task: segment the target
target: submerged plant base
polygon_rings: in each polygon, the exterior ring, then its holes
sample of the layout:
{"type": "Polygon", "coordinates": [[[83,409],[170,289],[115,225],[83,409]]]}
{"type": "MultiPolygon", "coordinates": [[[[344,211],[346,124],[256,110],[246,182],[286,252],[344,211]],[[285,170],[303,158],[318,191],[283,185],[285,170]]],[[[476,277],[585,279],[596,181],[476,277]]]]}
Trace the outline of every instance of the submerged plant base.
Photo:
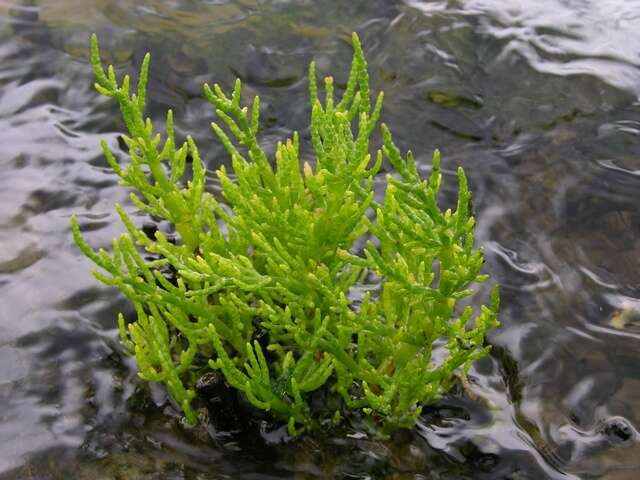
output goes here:
{"type": "Polygon", "coordinates": [[[372,157],[368,140],[378,124],[382,107],[382,92],[372,106],[366,62],[358,38],[353,34],[354,57],[347,85],[340,100],[334,99],[333,78],[324,78],[324,101],[319,99],[313,62],[308,75],[312,114],[310,132],[316,164],[300,162],[298,134],[276,146],[275,159],[269,160],[258,142],[260,103],[256,96],[250,108],[242,105],[240,80],[228,97],[217,84],[203,90],[223,124],[212,123],[213,130],[231,156],[233,174],[222,167],[216,173],[223,191],[221,200],[205,191],[206,170],[191,136],[180,146],[176,145],[171,110],[167,115],[165,139],[153,130],[152,121],[144,116],[149,55],[144,58],[136,93],[131,93],[128,75],[119,84],[112,66],[103,71],[95,35],[92,39],[92,60],[99,92],[118,101],[129,135],[123,137],[130,154],[130,163],[124,168],[103,141],[104,154],[123,185],[136,189],[130,199],[143,212],[172,223],[179,238],[173,242],[159,230],[151,237],[136,227],[119,204],[115,206],[128,232],[113,241],[112,253],[94,251],[83,238],[75,216],[72,221],[75,242],[99,268],[93,274],[105,284],[116,286],[135,304],[137,319],[127,325],[121,314],[119,321],[122,344],[136,357],[142,379],[164,384],[190,424],[199,421],[193,403],[211,384],[212,373],[252,405],[288,423],[289,433],[340,423],[353,412],[362,412],[383,433],[414,425],[423,405],[439,399],[473,363],[489,351],[483,342],[487,330],[497,326],[498,292],[494,287],[490,306],[483,306],[474,319],[471,306],[457,312],[457,301],[472,294],[469,284],[488,280],[479,273],[483,263],[482,250],[475,249],[469,191],[463,170],[458,169],[459,193],[456,211],[440,211],[436,200],[441,181],[439,152],[435,151],[430,179],[421,180],[410,152],[403,157],[386,126],[382,124],[383,145],[372,157]],[[385,157],[393,167],[382,202],[375,200],[373,186],[385,157]],[[188,155],[192,158],[191,180],[183,182],[188,155]]]}

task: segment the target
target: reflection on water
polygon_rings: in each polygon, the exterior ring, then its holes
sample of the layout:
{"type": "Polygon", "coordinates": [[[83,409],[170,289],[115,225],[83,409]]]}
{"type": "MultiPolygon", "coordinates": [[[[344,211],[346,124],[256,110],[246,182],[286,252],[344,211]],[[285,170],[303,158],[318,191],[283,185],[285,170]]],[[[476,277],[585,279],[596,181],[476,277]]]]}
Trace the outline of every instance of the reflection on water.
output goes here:
{"type": "MultiPolygon", "coordinates": [[[[187,479],[249,478],[500,479],[583,478],[634,479],[640,463],[637,428],[640,424],[640,294],[639,290],[640,234],[640,2],[633,0],[456,0],[260,1],[0,0],[0,313],[0,478],[164,478],[187,479]],[[114,290],[97,287],[70,237],[69,218],[73,211],[82,215],[91,244],[106,246],[121,229],[112,212],[112,203],[128,201],[101,155],[97,139],[104,138],[117,149],[117,132],[124,130],[114,105],[93,94],[87,59],[89,32],[98,32],[107,59],[131,71],[148,49],[153,53],[149,115],[159,118],[168,105],[175,108],[179,134],[194,133],[212,169],[228,160],[207,128],[213,114],[200,97],[201,83],[214,79],[228,85],[238,75],[245,81],[247,95],[262,95],[265,144],[271,144],[307,122],[305,66],[314,57],[320,69],[345,77],[350,57],[348,34],[355,29],[364,41],[374,84],[386,92],[385,116],[403,147],[411,147],[427,171],[431,149],[441,147],[448,176],[462,164],[472,183],[479,238],[487,250],[487,270],[503,287],[502,328],[491,335],[493,354],[473,367],[470,384],[425,411],[420,426],[387,442],[373,441],[360,431],[307,436],[283,445],[281,432],[255,420],[239,431],[182,428],[162,390],[139,385],[132,360],[122,356],[114,331],[116,312],[132,309],[114,290]]],[[[451,202],[456,181],[449,181],[442,201],[451,202]]]]}
{"type": "Polygon", "coordinates": [[[540,72],[563,76],[580,75],[594,76],[618,88],[632,92],[637,95],[640,91],[640,57],[638,53],[637,34],[640,23],[640,5],[637,1],[605,0],[547,0],[535,1],[507,0],[498,2],[494,0],[472,0],[464,3],[464,9],[471,15],[482,15],[481,25],[485,33],[508,41],[502,56],[523,56],[532,67],[540,72]]]}

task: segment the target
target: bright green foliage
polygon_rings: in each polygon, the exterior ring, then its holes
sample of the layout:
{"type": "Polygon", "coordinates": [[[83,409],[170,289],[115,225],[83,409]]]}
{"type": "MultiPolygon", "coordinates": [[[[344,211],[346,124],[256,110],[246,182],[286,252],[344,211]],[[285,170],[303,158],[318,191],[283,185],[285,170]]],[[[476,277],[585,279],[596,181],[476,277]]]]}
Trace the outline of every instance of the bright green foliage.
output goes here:
{"type": "Polygon", "coordinates": [[[430,179],[420,179],[410,152],[403,158],[386,126],[382,125],[383,145],[372,158],[369,140],[379,120],[383,96],[379,94],[372,108],[366,63],[357,35],[353,35],[354,59],[346,88],[339,101],[334,98],[333,78],[324,78],[324,99],[320,101],[313,62],[309,72],[312,115],[310,132],[316,162],[300,164],[298,135],[276,146],[275,161],[268,159],[258,141],[260,99],[256,96],[250,109],[242,105],[239,79],[229,98],[217,84],[203,90],[222,122],[211,126],[231,157],[233,175],[222,166],[216,173],[223,190],[220,200],[204,190],[206,170],[191,137],[177,149],[174,138],[172,115],[168,112],[165,138],[154,132],[151,121],[143,116],[149,56],[143,62],[137,93],[131,94],[127,75],[119,85],[113,67],[103,73],[95,35],[91,41],[97,91],[118,101],[128,130],[129,166],[121,167],[103,141],[105,156],[123,184],[138,191],[131,196],[137,208],[174,225],[180,241],[171,243],[160,231],[152,240],[136,227],[119,205],[115,205],[128,232],[114,240],[112,253],[94,252],[81,236],[77,220],[73,219],[74,238],[82,251],[101,268],[94,273],[101,282],[118,287],[135,305],[139,318],[128,325],[119,317],[122,342],[136,357],[142,379],[163,383],[192,424],[198,420],[192,405],[195,381],[209,369],[220,370],[229,385],[243,392],[252,404],[288,422],[291,433],[331,419],[336,423],[353,409],[372,415],[387,431],[414,425],[423,404],[437,400],[474,361],[488,353],[483,341],[487,330],[497,326],[498,292],[494,289],[491,304],[472,319],[471,306],[457,312],[456,301],[471,294],[468,285],[488,279],[479,273],[483,262],[482,251],[473,249],[474,220],[469,209],[470,197],[464,172],[458,169],[459,197],[456,212],[442,212],[435,203],[441,180],[439,151],[434,154],[430,179]],[[382,204],[374,199],[373,180],[378,174],[386,157],[396,172],[386,177],[387,185],[382,204]],[[324,388],[333,399],[323,411],[310,412],[309,393],[324,388]],[[192,158],[191,181],[183,181],[187,154],[192,158]],[[142,250],[158,260],[144,260],[142,250]]]}

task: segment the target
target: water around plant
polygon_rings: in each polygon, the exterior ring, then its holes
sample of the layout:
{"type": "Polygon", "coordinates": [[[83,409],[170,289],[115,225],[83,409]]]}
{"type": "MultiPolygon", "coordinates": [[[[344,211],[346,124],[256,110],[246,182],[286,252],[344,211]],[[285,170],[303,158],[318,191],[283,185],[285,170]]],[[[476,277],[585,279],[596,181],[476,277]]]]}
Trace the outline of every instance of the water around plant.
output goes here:
{"type": "MultiPolygon", "coordinates": [[[[638,384],[638,238],[639,79],[636,2],[489,1],[321,2],[94,2],[44,1],[0,4],[0,157],[3,167],[0,224],[0,400],[4,406],[0,426],[0,478],[85,478],[634,478],[637,467],[638,384]],[[463,165],[473,191],[478,240],[486,245],[486,271],[502,284],[502,328],[489,337],[493,354],[472,368],[470,383],[422,414],[418,428],[382,443],[355,429],[338,436],[317,435],[280,445],[284,433],[249,417],[252,409],[238,401],[231,411],[219,411],[209,431],[180,429],[161,389],[142,390],[117,341],[116,312],[131,309],[115,291],[96,287],[72,241],[68,224],[72,212],[83,212],[91,244],[107,247],[120,228],[110,206],[128,199],[99,151],[99,137],[119,152],[117,132],[123,131],[114,107],[92,92],[87,43],[90,31],[99,33],[106,60],[131,71],[150,49],[154,59],[150,75],[149,112],[158,121],[169,106],[174,107],[178,136],[192,132],[213,169],[227,156],[211,139],[208,125],[213,117],[199,94],[203,82],[217,80],[229,87],[236,76],[262,99],[265,149],[308,121],[308,103],[299,101],[307,89],[306,66],[314,58],[319,72],[346,72],[336,83],[345,82],[350,58],[349,33],[357,30],[365,46],[374,88],[386,91],[385,117],[401,149],[411,148],[426,176],[432,149],[443,150],[443,202],[455,202],[455,168],[463,165]]],[[[214,181],[206,187],[215,194],[220,188],[214,181]]]]}

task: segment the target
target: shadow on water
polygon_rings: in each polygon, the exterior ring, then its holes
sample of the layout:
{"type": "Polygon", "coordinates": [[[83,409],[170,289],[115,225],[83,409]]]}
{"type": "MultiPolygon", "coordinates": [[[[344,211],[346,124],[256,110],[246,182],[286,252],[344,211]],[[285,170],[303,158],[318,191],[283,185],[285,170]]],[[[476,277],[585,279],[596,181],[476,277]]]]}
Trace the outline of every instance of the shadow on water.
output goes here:
{"type": "Polygon", "coordinates": [[[638,2],[622,0],[457,0],[258,1],[0,0],[0,291],[0,478],[189,479],[351,478],[356,479],[634,479],[640,464],[637,429],[640,421],[640,274],[640,33],[638,2]],[[259,93],[263,101],[263,142],[269,145],[307,123],[306,66],[313,57],[321,72],[331,71],[343,81],[350,61],[349,33],[355,29],[363,39],[375,88],[386,90],[385,116],[402,148],[411,147],[426,172],[435,146],[443,150],[446,179],[443,203],[455,197],[455,167],[463,165],[473,186],[478,240],[486,246],[488,272],[503,286],[502,328],[491,333],[492,355],[473,366],[470,382],[425,411],[418,427],[385,441],[372,440],[361,431],[326,432],[287,441],[283,431],[237,407],[245,428],[184,429],[162,390],[138,383],[134,362],[122,354],[115,333],[115,313],[132,309],[114,290],[97,287],[70,236],[69,215],[79,212],[91,244],[106,247],[121,229],[111,209],[115,201],[130,205],[99,151],[99,137],[118,148],[117,133],[124,130],[115,106],[94,94],[87,60],[89,32],[98,32],[107,61],[133,71],[148,49],[153,54],[149,114],[159,122],[169,105],[175,110],[179,134],[193,133],[212,169],[228,160],[207,129],[213,114],[200,97],[201,83],[214,79],[227,86],[239,75],[249,95],[259,93]]]}

